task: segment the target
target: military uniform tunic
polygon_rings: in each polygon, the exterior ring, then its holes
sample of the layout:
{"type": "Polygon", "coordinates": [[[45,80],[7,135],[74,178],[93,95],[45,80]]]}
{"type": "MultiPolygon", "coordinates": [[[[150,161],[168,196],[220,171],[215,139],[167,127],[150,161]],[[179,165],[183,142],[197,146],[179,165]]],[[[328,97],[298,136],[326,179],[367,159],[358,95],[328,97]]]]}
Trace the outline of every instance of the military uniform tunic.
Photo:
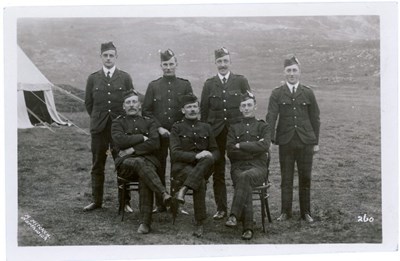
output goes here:
{"type": "Polygon", "coordinates": [[[116,145],[117,152],[131,147],[135,150],[133,154],[124,156],[117,156],[115,163],[116,167],[119,171],[119,175],[124,178],[130,180],[135,180],[139,179],[140,185],[140,211],[143,223],[150,225],[153,202],[153,191],[159,195],[166,191],[158,176],[157,169],[161,166],[154,154],[159,148],[159,136],[157,130],[155,121],[138,115],[134,116],[126,115],[128,116],[121,116],[113,121],[112,126],[112,137],[116,145]],[[144,136],[149,138],[144,142],[144,136]]]}
{"type": "Polygon", "coordinates": [[[234,195],[232,203],[231,213],[235,215],[238,219],[243,221],[243,230],[253,229],[253,215],[252,188],[263,184],[266,180],[268,168],[267,161],[267,155],[270,143],[270,128],[265,122],[254,118],[243,118],[241,122],[231,126],[228,133],[227,146],[227,150],[228,156],[231,162],[231,173],[234,186],[234,195]],[[238,143],[240,148],[234,147],[238,143]]]}
{"type": "Polygon", "coordinates": [[[287,214],[290,218],[292,211],[294,166],[297,161],[299,181],[300,214],[304,218],[304,214],[310,214],[310,193],[311,175],[313,156],[313,146],[318,144],[319,140],[320,120],[319,115],[320,113],[318,105],[312,89],[299,83],[296,93],[292,94],[287,85],[287,83],[273,90],[269,100],[268,111],[266,118],[272,130],[275,130],[271,138],[272,142],[279,145],[279,156],[282,180],[281,181],[281,196],[282,206],[281,213],[287,214]]]}
{"type": "MultiPolygon", "coordinates": [[[[193,92],[190,82],[188,80],[173,76],[164,76],[151,82],[147,89],[142,107],[144,116],[150,117],[154,119],[158,127],[162,127],[170,131],[173,124],[174,123],[181,120],[183,116],[179,101],[179,97],[193,92]]],[[[161,166],[159,173],[160,178],[165,186],[166,161],[168,154],[169,142],[169,138],[160,136],[160,148],[156,154],[161,166]]],[[[160,197],[156,197],[157,205],[161,207],[162,202],[160,197]]]]}
{"type": "Polygon", "coordinates": [[[226,140],[229,124],[240,122],[242,115],[239,110],[239,106],[241,101],[241,95],[251,90],[247,80],[244,76],[231,73],[227,81],[224,85],[218,76],[207,79],[204,85],[201,96],[201,121],[208,123],[212,126],[213,131],[216,138],[220,154],[220,160],[215,164],[213,176],[213,180],[214,196],[218,211],[227,211],[227,194],[225,182],[225,162],[226,140]]]}
{"type": "Polygon", "coordinates": [[[171,175],[171,186],[175,186],[172,191],[177,191],[181,186],[185,185],[193,190],[194,209],[196,221],[203,221],[206,217],[205,194],[205,176],[211,169],[214,163],[218,158],[219,154],[217,145],[210,125],[196,120],[191,120],[185,119],[174,124],[171,131],[170,139],[171,161],[172,166],[171,175]],[[206,157],[199,160],[196,159],[196,154],[204,150],[210,151],[213,155],[213,157],[206,157]]]}
{"type": "Polygon", "coordinates": [[[97,205],[102,206],[104,183],[104,171],[107,154],[107,150],[111,149],[112,156],[115,160],[116,153],[113,149],[113,143],[111,137],[111,121],[124,112],[122,106],[124,92],[133,88],[132,80],[129,74],[116,68],[110,80],[105,75],[103,69],[92,74],[88,77],[85,95],[85,103],[86,109],[90,117],[91,146],[92,156],[92,168],[91,172],[92,186],[92,192],[93,202],[97,205]]]}

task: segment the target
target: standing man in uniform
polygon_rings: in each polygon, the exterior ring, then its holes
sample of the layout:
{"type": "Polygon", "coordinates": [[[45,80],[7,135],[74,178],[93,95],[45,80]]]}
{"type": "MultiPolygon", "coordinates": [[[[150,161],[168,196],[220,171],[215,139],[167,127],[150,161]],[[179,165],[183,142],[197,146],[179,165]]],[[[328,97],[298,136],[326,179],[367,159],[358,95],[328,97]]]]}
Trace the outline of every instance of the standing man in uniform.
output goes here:
{"type": "MultiPolygon", "coordinates": [[[[219,220],[227,216],[227,194],[225,182],[225,160],[226,142],[229,125],[240,122],[242,115],[239,110],[241,95],[251,90],[250,89],[247,79],[241,75],[233,74],[230,70],[231,63],[230,54],[226,48],[222,48],[215,50],[215,63],[218,71],[217,75],[206,80],[202,91],[201,100],[201,121],[211,124],[217,142],[220,154],[220,158],[214,167],[213,180],[213,185],[214,195],[217,207],[217,211],[213,218],[219,220]]],[[[212,173],[209,173],[206,177],[206,181],[212,173]]]]}
{"type": "MultiPolygon", "coordinates": [[[[116,48],[112,42],[101,44],[101,52],[100,57],[104,67],[98,71],[93,73],[88,77],[85,96],[85,105],[90,118],[91,145],[92,157],[91,181],[92,185],[92,203],[84,207],[84,211],[90,211],[102,207],[104,182],[104,172],[107,155],[107,151],[110,151],[114,160],[117,156],[113,148],[113,144],[111,136],[111,128],[112,120],[123,113],[122,105],[124,92],[134,88],[132,82],[131,76],[127,73],[116,68],[115,64],[118,56],[116,48]]],[[[132,211],[128,205],[127,210],[132,211]]]]}
{"type": "Polygon", "coordinates": [[[267,156],[270,144],[270,128],[264,121],[255,119],[256,101],[254,95],[249,92],[242,96],[242,101],[240,105],[240,110],[244,117],[241,122],[230,126],[227,141],[227,153],[231,163],[231,173],[234,186],[234,195],[231,209],[231,213],[226,223],[227,227],[236,227],[238,219],[242,221],[243,225],[242,239],[249,240],[253,237],[253,210],[252,195],[253,187],[259,186],[266,182],[268,169],[267,156]]]}
{"type": "Polygon", "coordinates": [[[127,92],[124,97],[123,108],[125,112],[125,116],[120,116],[113,121],[112,126],[112,138],[116,146],[116,151],[119,154],[115,160],[115,165],[120,177],[130,181],[139,179],[140,184],[139,189],[139,203],[141,218],[141,223],[138,229],[138,233],[143,234],[149,233],[151,229],[153,198],[153,192],[161,196],[167,205],[171,198],[166,189],[161,182],[156,170],[161,166],[154,154],[159,148],[159,137],[156,125],[154,120],[140,115],[141,109],[141,102],[139,99],[139,94],[133,90],[127,92]]]}
{"type": "Polygon", "coordinates": [[[178,201],[183,204],[185,201],[184,196],[189,189],[193,190],[193,198],[194,212],[196,224],[196,228],[193,233],[194,236],[199,237],[203,236],[203,222],[206,218],[206,205],[205,198],[206,194],[205,187],[205,174],[209,172],[213,166],[214,162],[218,159],[218,149],[211,126],[198,120],[199,110],[199,103],[197,99],[194,95],[190,94],[182,97],[182,112],[185,116],[183,120],[174,124],[171,131],[170,141],[171,159],[172,166],[171,175],[171,185],[174,190],[180,189],[175,196],[178,201]]]}
{"type": "Polygon", "coordinates": [[[277,221],[283,221],[292,217],[293,183],[295,162],[297,165],[299,180],[299,190],[300,212],[301,218],[310,223],[313,222],[310,207],[310,191],[313,154],[319,151],[319,145],[318,147],[320,125],[319,108],[312,89],[304,85],[300,84],[300,65],[296,57],[292,56],[284,61],[284,72],[286,80],[285,84],[273,90],[269,100],[267,119],[268,124],[271,126],[271,130],[276,132],[271,137],[272,142],[279,146],[279,157],[281,172],[281,214],[277,221]]]}
{"type": "MultiPolygon", "coordinates": [[[[143,105],[143,115],[154,119],[157,125],[159,136],[160,134],[160,148],[156,155],[161,163],[161,167],[159,174],[161,181],[165,187],[166,159],[168,155],[169,141],[170,131],[173,123],[182,119],[183,115],[179,103],[178,98],[183,95],[188,94],[193,92],[190,82],[188,80],[176,77],[176,71],[178,64],[177,59],[172,50],[169,49],[164,52],[160,52],[161,62],[160,66],[163,72],[163,77],[160,78],[151,82],[147,88],[143,105]]],[[[153,212],[163,212],[167,210],[163,203],[161,198],[156,195],[156,207],[153,212]]]]}

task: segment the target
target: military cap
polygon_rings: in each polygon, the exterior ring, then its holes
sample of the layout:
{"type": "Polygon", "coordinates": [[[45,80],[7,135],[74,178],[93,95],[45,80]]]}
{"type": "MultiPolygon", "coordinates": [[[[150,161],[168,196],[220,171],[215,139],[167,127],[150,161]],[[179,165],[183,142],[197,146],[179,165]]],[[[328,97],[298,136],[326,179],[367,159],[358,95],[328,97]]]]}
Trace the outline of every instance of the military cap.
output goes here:
{"type": "Polygon", "coordinates": [[[114,42],[108,42],[106,43],[102,43],[101,46],[101,53],[102,53],[109,50],[116,50],[116,48],[113,43],[114,42]]]}
{"type": "Polygon", "coordinates": [[[194,103],[198,101],[197,97],[192,93],[190,93],[185,95],[184,95],[179,98],[182,109],[185,105],[192,103],[194,103]]]}
{"type": "Polygon", "coordinates": [[[294,65],[295,64],[300,65],[300,64],[297,58],[294,55],[289,58],[286,58],[284,61],[284,68],[288,66],[294,65]]]}
{"type": "Polygon", "coordinates": [[[224,56],[229,55],[229,51],[224,47],[220,47],[222,48],[215,50],[215,59],[217,59],[224,56]]]}
{"type": "Polygon", "coordinates": [[[254,94],[253,94],[249,91],[247,89],[246,93],[242,94],[241,97],[241,102],[243,102],[247,100],[252,99],[253,99],[255,103],[256,100],[254,94]]]}
{"type": "Polygon", "coordinates": [[[143,102],[144,96],[144,95],[133,89],[130,89],[124,92],[123,101],[124,101],[128,98],[132,96],[138,96],[140,102],[143,102]]]}
{"type": "Polygon", "coordinates": [[[161,61],[167,61],[171,59],[171,58],[175,56],[174,52],[170,49],[167,49],[167,50],[163,52],[161,51],[160,50],[160,55],[161,61]]]}

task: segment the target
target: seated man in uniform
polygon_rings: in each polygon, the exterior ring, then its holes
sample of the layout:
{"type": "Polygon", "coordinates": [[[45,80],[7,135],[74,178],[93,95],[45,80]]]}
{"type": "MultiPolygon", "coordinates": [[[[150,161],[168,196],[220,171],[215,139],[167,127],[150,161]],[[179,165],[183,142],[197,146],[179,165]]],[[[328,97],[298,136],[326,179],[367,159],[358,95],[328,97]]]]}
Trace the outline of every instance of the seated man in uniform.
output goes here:
{"type": "Polygon", "coordinates": [[[228,156],[231,162],[231,176],[234,187],[234,195],[231,209],[231,213],[226,223],[227,227],[236,227],[238,219],[242,221],[243,227],[242,239],[249,240],[253,237],[253,215],[252,192],[252,188],[261,185],[266,181],[267,169],[267,157],[266,153],[269,151],[270,141],[270,128],[264,121],[255,119],[256,100],[252,93],[248,92],[241,97],[240,110],[243,115],[241,122],[231,126],[228,132],[227,141],[227,148],[228,156]]]}
{"type": "Polygon", "coordinates": [[[153,192],[160,194],[167,205],[170,201],[171,197],[166,190],[157,174],[157,170],[161,165],[153,153],[159,149],[159,137],[154,120],[141,116],[141,101],[139,101],[139,95],[135,90],[130,90],[124,96],[123,108],[127,114],[115,119],[112,124],[112,138],[117,148],[118,156],[114,161],[120,177],[129,180],[134,180],[139,178],[140,186],[139,192],[140,202],[141,223],[138,229],[138,233],[145,234],[149,233],[151,229],[151,223],[153,200],[153,192]]]}
{"type": "Polygon", "coordinates": [[[172,164],[171,179],[171,186],[176,186],[181,187],[176,195],[176,200],[183,204],[185,201],[184,196],[189,189],[193,190],[194,215],[196,223],[196,227],[193,233],[194,236],[199,237],[203,236],[203,222],[206,218],[206,209],[205,198],[206,194],[205,187],[205,176],[210,170],[217,159],[219,154],[217,144],[215,140],[211,126],[198,120],[199,112],[199,103],[197,99],[193,94],[182,96],[181,101],[182,113],[185,115],[183,120],[175,123],[172,127],[170,138],[171,164],[172,164]]]}

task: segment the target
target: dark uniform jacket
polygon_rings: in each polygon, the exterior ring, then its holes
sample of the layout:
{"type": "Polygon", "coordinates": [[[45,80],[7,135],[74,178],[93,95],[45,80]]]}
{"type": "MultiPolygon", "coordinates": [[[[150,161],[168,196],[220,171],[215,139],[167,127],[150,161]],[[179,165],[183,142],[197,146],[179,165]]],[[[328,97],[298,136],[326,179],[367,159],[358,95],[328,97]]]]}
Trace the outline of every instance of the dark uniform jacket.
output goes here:
{"type": "Polygon", "coordinates": [[[294,96],[290,91],[287,85],[285,84],[274,89],[270,97],[268,108],[267,121],[270,126],[273,133],[271,138],[274,143],[278,145],[283,145],[288,143],[296,132],[303,143],[311,145],[317,145],[319,141],[320,120],[319,115],[319,108],[313,92],[309,87],[299,84],[294,96]]]}
{"type": "Polygon", "coordinates": [[[204,150],[210,151],[213,154],[214,162],[218,159],[219,155],[217,144],[211,127],[209,124],[201,122],[197,120],[189,120],[185,118],[183,120],[175,123],[172,128],[170,138],[171,161],[174,170],[179,169],[186,164],[191,164],[195,165],[196,161],[195,155],[204,150]]]}
{"type": "Polygon", "coordinates": [[[129,74],[123,71],[116,69],[115,70],[112,77],[109,82],[105,75],[103,69],[102,69],[88,76],[86,88],[85,99],[86,110],[90,116],[90,129],[92,133],[100,133],[105,127],[109,118],[114,119],[119,115],[124,113],[122,106],[124,92],[129,89],[133,89],[132,79],[129,74]]]}
{"type": "Polygon", "coordinates": [[[162,77],[151,82],[147,89],[142,107],[144,116],[153,117],[158,126],[170,130],[173,123],[182,119],[183,115],[181,111],[181,107],[179,101],[179,97],[193,92],[190,82],[188,80],[176,77],[162,77]]]}
{"type": "Polygon", "coordinates": [[[245,164],[254,167],[267,169],[267,154],[270,144],[270,128],[268,124],[261,120],[258,120],[254,118],[243,118],[241,122],[230,126],[227,138],[227,153],[232,165],[232,171],[245,164]],[[240,149],[237,149],[234,145],[238,143],[240,144],[240,149]]]}
{"type": "Polygon", "coordinates": [[[215,135],[217,137],[226,125],[239,122],[242,117],[239,107],[241,100],[241,95],[250,89],[247,79],[244,76],[231,73],[225,86],[217,75],[206,80],[202,91],[201,100],[201,121],[209,123],[213,128],[215,135]]]}
{"type": "Polygon", "coordinates": [[[134,153],[130,155],[122,157],[118,156],[115,160],[116,169],[120,165],[125,158],[142,156],[149,160],[158,168],[160,163],[153,154],[154,152],[158,150],[160,145],[159,141],[159,137],[155,121],[149,118],[137,115],[133,116],[125,115],[127,116],[121,116],[113,120],[111,132],[113,141],[115,142],[117,152],[132,147],[134,148],[134,153]],[[144,136],[148,137],[148,140],[144,141],[143,135],[144,136]]]}

